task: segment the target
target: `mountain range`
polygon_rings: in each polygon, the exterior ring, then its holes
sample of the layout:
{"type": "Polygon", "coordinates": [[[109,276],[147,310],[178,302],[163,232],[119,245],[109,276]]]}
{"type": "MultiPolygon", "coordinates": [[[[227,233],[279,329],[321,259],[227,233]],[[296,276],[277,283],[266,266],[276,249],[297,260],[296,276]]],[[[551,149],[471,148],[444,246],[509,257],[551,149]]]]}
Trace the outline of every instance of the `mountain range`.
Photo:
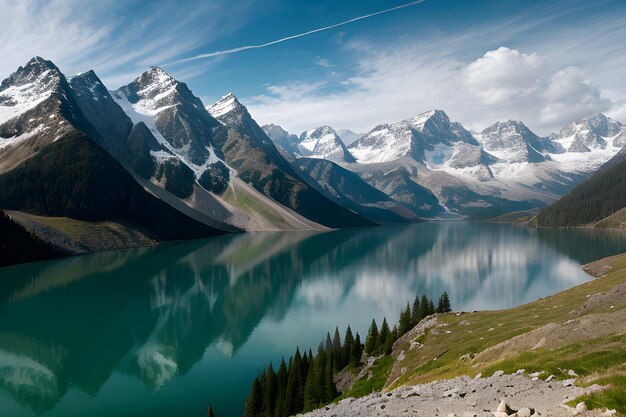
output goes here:
{"type": "Polygon", "coordinates": [[[489,218],[508,212],[545,207],[582,182],[618,153],[626,142],[626,126],[599,113],[571,124],[549,137],[540,137],[519,121],[500,121],[480,132],[470,132],[441,110],[429,111],[407,120],[381,125],[362,135],[325,126],[314,127],[297,136],[275,125],[259,126],[245,106],[231,93],[207,107],[187,86],[158,67],[151,67],[129,84],[110,91],[92,70],[67,78],[54,63],[36,56],[0,83],[0,207],[13,219],[61,252],[78,253],[137,246],[166,239],[185,239],[238,231],[317,230],[446,218],[489,218]]]}

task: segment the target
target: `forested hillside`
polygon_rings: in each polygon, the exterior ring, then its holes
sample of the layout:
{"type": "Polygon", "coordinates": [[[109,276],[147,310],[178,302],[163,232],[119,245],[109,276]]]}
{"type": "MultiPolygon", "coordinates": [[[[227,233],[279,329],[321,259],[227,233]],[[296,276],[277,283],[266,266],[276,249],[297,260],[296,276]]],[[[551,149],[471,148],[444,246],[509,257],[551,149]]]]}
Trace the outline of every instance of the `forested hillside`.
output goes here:
{"type": "Polygon", "coordinates": [[[575,188],[569,193],[553,204],[540,212],[537,217],[537,224],[541,226],[562,227],[589,225],[599,221],[626,207],[626,159],[617,161],[609,161],[609,167],[601,170],[590,178],[575,188]]]}

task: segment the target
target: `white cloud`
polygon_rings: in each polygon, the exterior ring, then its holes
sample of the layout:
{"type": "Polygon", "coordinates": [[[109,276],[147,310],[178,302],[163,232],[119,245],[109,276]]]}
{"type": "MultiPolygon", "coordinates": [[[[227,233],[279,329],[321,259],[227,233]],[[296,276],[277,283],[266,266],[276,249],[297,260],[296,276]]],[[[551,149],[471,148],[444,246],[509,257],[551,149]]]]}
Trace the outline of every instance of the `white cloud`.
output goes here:
{"type": "Polygon", "coordinates": [[[600,111],[608,111],[611,107],[611,103],[608,99],[604,98],[598,88],[585,78],[581,70],[575,67],[570,66],[555,73],[550,79],[547,87],[544,93],[546,104],[542,110],[541,115],[542,120],[548,122],[561,120],[564,114],[574,120],[587,116],[592,113],[600,111]]]}
{"type": "Polygon", "coordinates": [[[332,65],[330,61],[326,58],[323,58],[319,56],[317,56],[314,61],[314,64],[323,67],[328,68],[332,67],[332,65]]]}
{"type": "Polygon", "coordinates": [[[485,104],[501,104],[522,99],[538,87],[541,80],[543,65],[542,60],[536,53],[526,54],[504,47],[487,52],[484,56],[471,63],[464,69],[463,74],[466,84],[476,96],[480,97],[485,104]]]}

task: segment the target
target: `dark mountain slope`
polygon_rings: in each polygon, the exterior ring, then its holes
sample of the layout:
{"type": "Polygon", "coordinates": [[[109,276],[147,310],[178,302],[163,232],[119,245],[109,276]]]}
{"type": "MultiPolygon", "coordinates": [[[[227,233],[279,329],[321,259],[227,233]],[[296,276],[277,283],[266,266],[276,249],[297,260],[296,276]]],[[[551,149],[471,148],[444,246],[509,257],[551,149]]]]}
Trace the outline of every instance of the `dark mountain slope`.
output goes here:
{"type": "Polygon", "coordinates": [[[208,109],[219,121],[229,128],[227,139],[219,145],[228,165],[235,169],[241,179],[266,195],[311,220],[332,228],[364,226],[372,225],[372,222],[345,208],[331,201],[310,185],[303,181],[281,154],[271,140],[251,116],[246,109],[234,96],[229,94],[208,109]]]}
{"type": "Polygon", "coordinates": [[[293,162],[294,166],[301,171],[303,177],[308,183],[337,204],[350,209],[364,217],[378,223],[402,223],[419,218],[411,211],[397,202],[381,191],[371,186],[354,173],[328,160],[309,158],[300,158],[293,162]]]}
{"type": "Polygon", "coordinates": [[[63,216],[80,220],[95,221],[122,219],[134,222],[161,239],[177,239],[205,237],[222,233],[186,216],[147,192],[139,186],[128,172],[103,149],[82,133],[71,133],[51,144],[7,173],[0,175],[0,207],[48,216],[63,216]]]}
{"type": "Polygon", "coordinates": [[[608,162],[608,168],[602,169],[590,178],[576,187],[572,191],[550,206],[540,212],[537,216],[536,221],[539,226],[565,227],[587,225],[595,223],[626,207],[626,160],[619,153],[614,159],[608,162]]]}

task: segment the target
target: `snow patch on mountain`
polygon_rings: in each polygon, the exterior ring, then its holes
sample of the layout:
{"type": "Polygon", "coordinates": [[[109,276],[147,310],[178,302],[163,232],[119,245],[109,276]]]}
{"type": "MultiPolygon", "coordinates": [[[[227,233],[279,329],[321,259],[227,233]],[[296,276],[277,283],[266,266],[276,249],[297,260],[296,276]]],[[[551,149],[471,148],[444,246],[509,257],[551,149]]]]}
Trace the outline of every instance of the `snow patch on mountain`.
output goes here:
{"type": "MultiPolygon", "coordinates": [[[[196,179],[200,178],[205,171],[214,163],[221,162],[228,167],[234,177],[236,171],[231,168],[220,159],[211,145],[207,145],[208,156],[201,164],[193,162],[189,155],[189,146],[175,147],[164,136],[157,126],[157,119],[162,112],[180,105],[183,99],[178,92],[179,82],[157,66],[152,68],[136,80],[134,84],[142,87],[135,91],[129,86],[122,87],[116,91],[110,91],[111,96],[130,118],[134,124],[143,122],[157,140],[160,145],[176,156],[193,171],[196,179]]],[[[159,158],[166,156],[158,154],[159,158]]],[[[206,111],[203,107],[201,111],[206,111]]]]}
{"type": "Polygon", "coordinates": [[[413,133],[410,126],[407,122],[402,122],[392,125],[384,124],[376,127],[354,143],[348,148],[359,163],[377,163],[390,161],[398,159],[408,154],[411,148],[411,141],[413,137],[413,133]]]}
{"type": "Polygon", "coordinates": [[[423,160],[425,152],[431,151],[439,144],[450,146],[457,142],[463,142],[473,145],[478,144],[470,132],[464,129],[460,123],[452,122],[442,110],[433,110],[422,113],[411,119],[392,124],[379,125],[348,147],[359,163],[379,163],[392,161],[407,156],[423,160]]]}
{"type": "Polygon", "coordinates": [[[213,117],[218,118],[225,115],[229,113],[237,110],[242,106],[237,99],[232,93],[228,93],[215,103],[211,106],[207,106],[207,110],[213,117]]]}
{"type": "Polygon", "coordinates": [[[39,57],[35,57],[28,62],[24,67],[19,67],[18,70],[0,84],[0,125],[35,107],[50,97],[57,89],[61,80],[61,74],[54,64],[39,57]]]}
{"type": "Polygon", "coordinates": [[[13,137],[5,138],[0,137],[0,150],[10,146],[16,145],[28,139],[45,130],[47,128],[43,125],[40,125],[30,131],[13,137]]]}
{"type": "Polygon", "coordinates": [[[339,163],[351,163],[356,161],[334,129],[329,126],[323,126],[306,131],[301,134],[297,147],[299,151],[299,156],[303,156],[320,159],[327,159],[339,163]]]}

